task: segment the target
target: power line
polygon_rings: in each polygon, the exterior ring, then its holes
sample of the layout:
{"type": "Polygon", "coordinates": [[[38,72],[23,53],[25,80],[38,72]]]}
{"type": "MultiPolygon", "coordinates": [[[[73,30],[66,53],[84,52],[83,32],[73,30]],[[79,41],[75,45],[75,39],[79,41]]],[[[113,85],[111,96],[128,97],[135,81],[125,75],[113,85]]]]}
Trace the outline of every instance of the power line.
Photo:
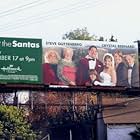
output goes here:
{"type": "Polygon", "coordinates": [[[35,1],[34,1],[30,3],[29,3],[19,6],[13,8],[2,12],[0,13],[0,17],[11,15],[18,12],[23,12],[21,11],[32,7],[33,7],[41,5],[48,2],[50,0],[42,1],[42,2],[38,0],[37,0],[35,1]]]}
{"type": "Polygon", "coordinates": [[[110,108],[117,107],[121,105],[127,105],[125,107],[130,103],[135,101],[140,100],[140,97],[139,97],[137,98],[136,98],[122,102],[114,104],[109,105],[104,107],[105,109],[105,110],[109,110],[109,107],[110,108]],[[107,109],[107,108],[108,108],[108,109],[107,109]]]}
{"type": "MultiPolygon", "coordinates": [[[[16,28],[16,29],[22,26],[28,25],[30,23],[28,22],[33,23],[38,23],[44,20],[44,19],[46,20],[57,17],[62,16],[69,14],[74,11],[77,10],[81,11],[79,10],[83,9],[88,8],[92,6],[91,2],[90,4],[89,2],[87,5],[85,3],[81,5],[81,4],[77,6],[76,4],[75,6],[75,3],[71,5],[74,5],[67,10],[64,9],[69,7],[68,5],[66,8],[66,6],[60,9],[56,9],[53,11],[48,11],[48,13],[51,12],[50,14],[37,17],[33,17],[29,18],[29,22],[25,21],[27,19],[25,18],[21,20],[20,21],[18,25],[16,23],[15,27],[12,28],[16,28]],[[24,20],[24,23],[21,21],[24,20]],[[53,13],[55,14],[52,14],[53,13]]],[[[95,3],[94,4],[96,6],[99,4],[101,5],[102,4],[101,0],[100,3],[96,3],[98,2],[98,1],[95,3]]],[[[6,28],[8,30],[3,29],[3,28],[2,26],[3,32],[5,31],[9,31],[10,30],[6,28]]],[[[9,29],[9,27],[10,24],[7,25],[9,29]]],[[[80,2],[76,3],[79,4],[79,3],[80,2]]]]}
{"type": "MultiPolygon", "coordinates": [[[[22,26],[28,25],[30,23],[39,23],[45,19],[57,18],[59,16],[63,16],[68,14],[73,11],[72,10],[72,8],[69,12],[68,10],[64,12],[66,13],[65,14],[57,13],[56,12],[58,11],[55,11],[56,15],[48,14],[47,16],[43,16],[36,18],[36,17],[31,20],[30,18],[27,22],[26,20],[26,24],[24,21],[24,24],[21,20],[17,26],[17,23],[14,27],[18,28],[22,26]],[[37,21],[36,22],[36,20],[37,20],[37,21]]],[[[9,26],[8,26],[7,24],[8,28],[10,28],[9,26]]],[[[10,29],[7,29],[7,26],[6,29],[8,30],[10,29]]],[[[81,8],[80,6],[79,8],[81,8]]],[[[84,8],[86,8],[85,6],[84,8]]],[[[9,25],[10,25],[10,24],[9,23],[9,25]]],[[[5,29],[4,30],[5,32],[5,29]]]]}
{"type": "MultiPolygon", "coordinates": [[[[47,11],[45,11],[46,13],[38,17],[34,16],[27,17],[29,18],[27,19],[33,19],[33,20],[45,18],[46,16],[49,17],[50,16],[51,17],[56,14],[56,15],[61,13],[62,12],[69,11],[69,9],[72,10],[70,9],[74,9],[80,6],[81,6],[83,6],[83,2],[84,4],[85,6],[86,4],[84,2],[88,2],[89,1],[90,3],[90,0],[84,1],[86,0],[83,0],[83,1],[82,5],[81,4],[82,1],[74,3],[70,5],[65,6],[61,8],[54,9],[47,11]],[[68,11],[67,9],[68,7],[68,11]],[[46,14],[47,12],[47,16],[46,14]]],[[[27,18],[21,18],[23,19],[19,21],[23,23],[22,21],[25,21],[27,18]]],[[[8,27],[10,24],[7,24],[8,27]]]]}
{"type": "MultiPolygon", "coordinates": [[[[133,113],[140,112],[140,109],[135,109],[137,110],[126,111],[128,112],[116,113],[111,115],[107,115],[102,117],[104,120],[104,118],[115,117],[128,114],[133,113]]],[[[125,104],[133,102],[137,100],[139,101],[140,99],[140,97],[133,99],[123,102],[116,104],[116,106],[121,104],[125,104]]],[[[101,119],[100,117],[99,119],[101,119]]]]}

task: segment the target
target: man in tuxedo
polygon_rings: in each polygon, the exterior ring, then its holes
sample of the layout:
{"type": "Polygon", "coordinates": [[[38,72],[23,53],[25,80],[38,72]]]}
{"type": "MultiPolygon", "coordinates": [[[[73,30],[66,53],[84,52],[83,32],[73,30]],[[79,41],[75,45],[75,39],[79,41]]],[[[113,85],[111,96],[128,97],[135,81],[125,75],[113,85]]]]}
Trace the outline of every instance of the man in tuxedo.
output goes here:
{"type": "Polygon", "coordinates": [[[126,60],[128,64],[128,78],[129,86],[132,87],[139,87],[140,86],[139,75],[139,71],[138,66],[135,62],[135,59],[133,55],[129,54],[126,55],[126,60]]]}
{"type": "MultiPolygon", "coordinates": [[[[92,45],[93,46],[90,46],[88,50],[88,54],[83,58],[81,58],[81,60],[79,62],[77,70],[77,85],[85,85],[86,82],[90,80],[89,75],[89,70],[94,69],[96,70],[98,74],[102,71],[103,71],[103,63],[97,59],[97,57],[98,51],[96,46],[92,45]]],[[[98,80],[98,77],[97,78],[98,80]]]]}

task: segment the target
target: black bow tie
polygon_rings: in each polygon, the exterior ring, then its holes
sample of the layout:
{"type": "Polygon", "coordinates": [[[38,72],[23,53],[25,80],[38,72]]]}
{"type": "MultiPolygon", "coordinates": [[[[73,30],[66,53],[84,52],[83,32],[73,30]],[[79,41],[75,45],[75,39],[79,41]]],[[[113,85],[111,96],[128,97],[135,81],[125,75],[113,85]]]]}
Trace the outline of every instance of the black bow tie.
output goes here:
{"type": "Polygon", "coordinates": [[[134,67],[130,66],[129,65],[128,69],[132,69],[134,67]]]}
{"type": "Polygon", "coordinates": [[[94,60],[96,59],[92,58],[87,60],[92,61],[90,60],[94,61],[96,61],[94,60]]]}

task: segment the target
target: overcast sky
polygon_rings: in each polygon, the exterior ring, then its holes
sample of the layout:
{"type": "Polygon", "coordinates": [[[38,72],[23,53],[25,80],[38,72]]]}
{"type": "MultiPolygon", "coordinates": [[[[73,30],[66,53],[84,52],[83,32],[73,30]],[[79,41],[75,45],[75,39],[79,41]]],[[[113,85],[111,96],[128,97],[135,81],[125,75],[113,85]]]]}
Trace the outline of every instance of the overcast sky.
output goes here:
{"type": "Polygon", "coordinates": [[[97,36],[103,36],[106,38],[110,38],[111,35],[118,39],[119,42],[132,42],[140,39],[140,16],[139,12],[140,0],[23,0],[4,0],[0,2],[0,37],[18,37],[41,38],[44,40],[57,40],[62,39],[63,34],[77,28],[82,28],[87,27],[88,31],[91,35],[93,34],[97,36]]]}

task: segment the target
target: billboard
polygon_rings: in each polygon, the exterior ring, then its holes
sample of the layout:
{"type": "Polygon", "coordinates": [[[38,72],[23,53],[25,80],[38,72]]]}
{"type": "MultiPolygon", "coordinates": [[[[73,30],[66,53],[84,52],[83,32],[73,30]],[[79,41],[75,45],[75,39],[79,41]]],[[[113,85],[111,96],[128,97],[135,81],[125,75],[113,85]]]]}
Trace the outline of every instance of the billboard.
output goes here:
{"type": "Polygon", "coordinates": [[[116,86],[135,87],[139,87],[139,77],[138,54],[138,47],[136,43],[125,43],[113,42],[91,41],[70,40],[56,41],[46,41],[42,48],[42,39],[24,38],[12,38],[0,37],[0,84],[4,83],[5,84],[13,83],[26,84],[32,84],[51,85],[56,87],[61,85],[61,87],[78,86],[116,86]]]}
{"type": "Polygon", "coordinates": [[[41,70],[42,64],[42,40],[40,39],[19,38],[12,38],[0,37],[0,83],[24,83],[38,84],[42,83],[42,68],[41,70]]]}
{"type": "Polygon", "coordinates": [[[43,47],[43,61],[42,65],[43,71],[43,83],[49,85],[53,85],[74,86],[118,86],[133,87],[139,87],[139,79],[138,56],[138,47],[136,43],[123,43],[113,42],[91,41],[68,40],[67,40],[61,41],[46,41],[46,43],[43,47]]]}

